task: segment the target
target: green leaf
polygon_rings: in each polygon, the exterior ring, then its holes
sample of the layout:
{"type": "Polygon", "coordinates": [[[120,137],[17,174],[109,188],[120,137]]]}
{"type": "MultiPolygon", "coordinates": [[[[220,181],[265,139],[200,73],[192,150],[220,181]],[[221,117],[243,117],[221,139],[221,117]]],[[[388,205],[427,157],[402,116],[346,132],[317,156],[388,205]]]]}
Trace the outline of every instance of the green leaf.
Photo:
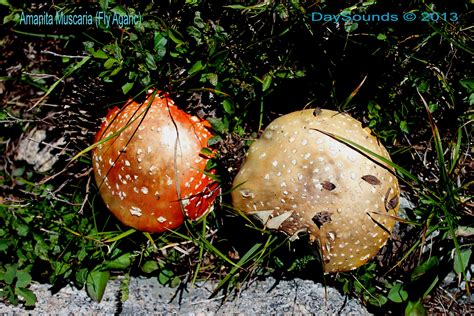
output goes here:
{"type": "Polygon", "coordinates": [[[137,73],[134,71],[130,71],[128,74],[128,79],[131,80],[135,79],[137,77],[137,73]]]}
{"type": "Polygon", "coordinates": [[[288,13],[288,9],[282,4],[278,4],[275,8],[275,11],[282,20],[285,21],[288,19],[289,15],[288,13]]]}
{"type": "Polygon", "coordinates": [[[201,34],[200,30],[193,26],[189,26],[186,28],[187,34],[194,38],[198,45],[202,43],[201,34]]]}
{"type": "Polygon", "coordinates": [[[169,28],[168,31],[168,35],[171,40],[176,44],[180,45],[184,42],[177,36],[182,37],[182,35],[177,31],[173,29],[169,28]]]}
{"type": "Polygon", "coordinates": [[[289,79],[293,78],[293,76],[290,71],[286,70],[279,70],[274,73],[274,76],[279,78],[286,79],[288,78],[289,79]]]}
{"type": "Polygon", "coordinates": [[[99,50],[97,51],[92,51],[92,53],[93,57],[103,59],[107,59],[108,57],[108,56],[103,50],[99,50]]]}
{"type": "Polygon", "coordinates": [[[206,75],[208,81],[214,86],[216,86],[218,83],[218,75],[214,73],[208,73],[207,76],[206,75]]]}
{"type": "Polygon", "coordinates": [[[84,268],[77,271],[76,270],[75,277],[75,282],[78,287],[82,288],[82,287],[86,281],[88,273],[88,272],[87,268],[84,268]]]}
{"type": "Polygon", "coordinates": [[[158,277],[160,284],[165,285],[174,277],[174,273],[170,270],[165,269],[165,270],[160,271],[160,273],[158,277]]]}
{"type": "Polygon", "coordinates": [[[157,68],[153,55],[148,52],[147,51],[145,60],[147,67],[151,70],[156,70],[157,68]]]}
{"type": "Polygon", "coordinates": [[[65,262],[61,261],[55,261],[51,263],[52,266],[55,271],[56,275],[62,275],[66,273],[71,267],[71,265],[65,262]]]}
{"type": "Polygon", "coordinates": [[[30,275],[27,271],[23,270],[18,270],[16,273],[17,280],[16,282],[16,286],[19,287],[24,287],[28,286],[31,282],[32,279],[30,275]]]}
{"type": "Polygon", "coordinates": [[[201,29],[205,27],[205,24],[203,20],[200,15],[200,13],[201,12],[197,11],[195,13],[194,21],[194,25],[201,29]]]}
{"type": "Polygon", "coordinates": [[[299,0],[290,0],[290,2],[293,8],[294,8],[304,14],[306,13],[306,12],[305,8],[301,5],[299,0]]]}
{"type": "Polygon", "coordinates": [[[368,302],[372,305],[380,307],[387,303],[388,299],[384,296],[380,294],[376,294],[374,295],[370,295],[368,299],[368,302]]]}
{"type": "Polygon", "coordinates": [[[349,281],[346,279],[344,279],[343,282],[344,282],[343,287],[342,286],[343,292],[344,294],[348,294],[350,291],[350,285],[351,285],[349,281]]]}
{"type": "Polygon", "coordinates": [[[405,316],[423,316],[427,315],[427,312],[423,305],[422,305],[420,301],[412,302],[414,301],[409,301],[405,310],[405,316]]]}
{"type": "Polygon", "coordinates": [[[125,16],[127,15],[127,11],[122,7],[118,6],[115,7],[110,10],[110,11],[121,16],[125,16]]]}
{"type": "Polygon", "coordinates": [[[430,102],[429,107],[429,109],[430,113],[434,113],[439,107],[438,103],[430,102]]]}
{"type": "Polygon", "coordinates": [[[102,11],[106,11],[108,7],[109,1],[110,0],[99,0],[100,8],[101,6],[102,11]]]}
{"type": "Polygon", "coordinates": [[[160,267],[160,266],[157,261],[152,260],[148,260],[150,261],[146,261],[141,267],[141,270],[146,273],[151,273],[159,269],[160,267]]]}
{"type": "Polygon", "coordinates": [[[271,85],[273,77],[273,75],[269,73],[267,74],[266,74],[263,80],[262,86],[262,90],[263,92],[267,90],[271,85]]]}
{"type": "Polygon", "coordinates": [[[155,32],[154,35],[154,50],[156,51],[160,50],[160,49],[165,47],[167,43],[167,39],[159,32],[155,32]]]}
{"type": "Polygon", "coordinates": [[[17,265],[12,265],[8,264],[7,266],[6,264],[6,270],[4,274],[3,278],[6,283],[11,285],[13,282],[16,276],[17,269],[17,265]]]}
{"type": "Polygon", "coordinates": [[[207,156],[212,156],[213,153],[211,149],[207,148],[202,148],[200,152],[200,155],[207,156]]]}
{"type": "Polygon", "coordinates": [[[390,291],[388,294],[388,299],[396,303],[400,303],[408,299],[408,294],[404,289],[401,283],[396,283],[390,290],[390,291]]]}
{"type": "Polygon", "coordinates": [[[111,58],[107,59],[104,63],[104,68],[108,69],[112,68],[117,61],[118,60],[114,58],[111,58]]]}
{"type": "Polygon", "coordinates": [[[126,273],[121,281],[120,286],[120,298],[121,302],[124,302],[128,300],[129,296],[130,275],[129,273],[126,273]]]}
{"type": "Polygon", "coordinates": [[[8,22],[12,21],[16,23],[19,23],[21,19],[21,17],[19,13],[12,12],[8,15],[4,16],[3,20],[3,24],[7,24],[8,22]]]}
{"type": "Polygon", "coordinates": [[[87,52],[91,52],[91,55],[93,50],[94,44],[94,42],[90,41],[85,41],[83,42],[84,48],[87,52]]]}
{"type": "Polygon", "coordinates": [[[425,298],[432,290],[436,285],[438,283],[439,279],[439,278],[437,275],[432,281],[431,283],[426,290],[423,295],[422,298],[425,298]]]}
{"type": "Polygon", "coordinates": [[[140,83],[144,86],[148,86],[150,84],[151,78],[149,73],[147,73],[141,78],[140,79],[140,83]]]}
{"type": "Polygon", "coordinates": [[[9,6],[10,7],[11,6],[7,0],[0,0],[0,5],[9,6]]]}
{"type": "Polygon", "coordinates": [[[225,112],[229,114],[233,114],[234,112],[234,107],[232,101],[228,99],[224,99],[222,102],[223,107],[225,112]]]}
{"type": "Polygon", "coordinates": [[[12,243],[11,240],[7,239],[0,239],[0,251],[6,251],[12,243]]]}
{"type": "Polygon", "coordinates": [[[435,256],[432,257],[425,261],[414,269],[411,275],[411,281],[415,281],[419,279],[432,269],[438,266],[439,261],[437,257],[435,256]]]}
{"type": "Polygon", "coordinates": [[[384,34],[380,33],[377,35],[377,39],[380,40],[386,40],[387,38],[388,37],[384,34]]]}
{"type": "Polygon", "coordinates": [[[225,8],[236,9],[247,9],[247,7],[243,5],[239,5],[237,4],[235,5],[228,5],[224,6],[225,8]]]}
{"type": "Polygon", "coordinates": [[[295,77],[300,78],[305,77],[306,75],[305,71],[303,70],[297,70],[295,73],[295,77]]]}
{"type": "Polygon", "coordinates": [[[37,300],[36,296],[31,290],[19,287],[16,287],[15,290],[15,294],[22,297],[25,301],[25,306],[34,306],[37,300]]]}
{"type": "Polygon", "coordinates": [[[175,288],[179,286],[181,283],[181,279],[177,276],[175,276],[171,281],[170,286],[171,288],[175,288]]]}
{"type": "Polygon", "coordinates": [[[353,31],[357,30],[358,26],[358,23],[356,22],[346,22],[344,27],[346,32],[349,33],[353,32],[353,31]]]}
{"type": "Polygon", "coordinates": [[[125,84],[122,87],[123,94],[127,94],[132,88],[134,86],[134,82],[129,82],[125,84]]]}
{"type": "Polygon", "coordinates": [[[456,236],[465,236],[470,237],[474,236],[474,227],[464,226],[461,225],[457,227],[456,232],[456,236]]]}
{"type": "Polygon", "coordinates": [[[114,76],[118,74],[122,69],[122,67],[118,66],[120,67],[116,67],[110,74],[110,76],[114,76]]]}
{"type": "Polygon", "coordinates": [[[207,119],[208,121],[211,125],[214,130],[219,133],[225,133],[228,129],[228,123],[227,123],[220,118],[211,118],[211,117],[207,119]]]}
{"type": "Polygon", "coordinates": [[[158,49],[156,55],[158,61],[162,60],[163,58],[166,54],[166,47],[162,47],[158,49]]]}
{"type": "MultiPolygon", "coordinates": [[[[15,306],[19,304],[18,296],[14,293],[14,289],[10,287],[6,287],[7,291],[6,293],[5,291],[5,296],[8,300],[10,304],[15,305],[15,306]]],[[[0,293],[2,293],[1,291],[0,293]]]]}
{"type": "Polygon", "coordinates": [[[131,262],[131,255],[130,253],[126,253],[114,259],[105,263],[105,267],[108,269],[113,270],[122,270],[126,269],[130,266],[131,262]]]}
{"type": "Polygon", "coordinates": [[[471,249],[466,248],[461,250],[458,254],[455,250],[454,259],[454,271],[458,274],[462,274],[466,269],[469,263],[470,258],[472,253],[471,249]]]}
{"type": "Polygon", "coordinates": [[[459,81],[462,86],[467,90],[467,93],[471,93],[474,92],[474,79],[472,78],[464,78],[459,81]]]}
{"type": "Polygon", "coordinates": [[[23,236],[21,237],[27,236],[27,235],[29,231],[29,226],[24,224],[18,223],[18,227],[17,225],[16,230],[19,236],[23,236]]]}
{"type": "Polygon", "coordinates": [[[76,255],[78,260],[82,262],[88,255],[87,250],[85,248],[81,248],[81,250],[80,248],[76,255]]]}
{"type": "Polygon", "coordinates": [[[193,66],[188,70],[188,74],[191,75],[192,75],[200,71],[203,67],[202,61],[200,60],[193,64],[193,66]]]}
{"type": "Polygon", "coordinates": [[[403,120],[399,123],[400,130],[405,133],[409,133],[409,131],[407,121],[403,120]]]}
{"type": "Polygon", "coordinates": [[[24,172],[25,172],[25,168],[24,167],[21,167],[13,169],[12,174],[12,176],[16,177],[20,177],[23,176],[24,172]]]}
{"type": "Polygon", "coordinates": [[[130,41],[132,41],[132,42],[137,40],[138,38],[137,34],[133,33],[130,33],[129,36],[130,41]]]}
{"type": "Polygon", "coordinates": [[[34,250],[35,254],[41,258],[46,261],[49,261],[49,255],[50,247],[51,246],[46,243],[41,235],[34,233],[33,236],[36,241],[36,243],[34,247],[34,250]]]}
{"type": "Polygon", "coordinates": [[[427,81],[423,80],[418,84],[418,86],[417,87],[420,93],[425,93],[428,89],[429,86],[427,81]]]}
{"type": "Polygon", "coordinates": [[[86,280],[86,289],[89,296],[96,302],[100,302],[102,298],[105,291],[110,275],[109,271],[102,271],[97,268],[89,273],[86,280]]]}
{"type": "Polygon", "coordinates": [[[211,137],[208,141],[208,146],[211,146],[216,144],[221,141],[222,141],[222,137],[218,135],[211,137]]]}

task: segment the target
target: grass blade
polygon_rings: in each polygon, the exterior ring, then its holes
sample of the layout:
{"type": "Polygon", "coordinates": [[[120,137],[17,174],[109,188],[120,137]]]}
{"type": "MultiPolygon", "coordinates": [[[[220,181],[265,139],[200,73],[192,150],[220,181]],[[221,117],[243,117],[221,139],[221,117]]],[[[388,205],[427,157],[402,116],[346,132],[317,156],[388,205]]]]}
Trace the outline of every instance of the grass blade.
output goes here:
{"type": "MultiPolygon", "coordinates": [[[[400,175],[404,176],[409,179],[418,184],[420,183],[420,180],[414,175],[407,170],[400,166],[387,159],[364,147],[350,140],[340,136],[324,131],[318,129],[314,129],[328,136],[337,140],[358,151],[368,155],[374,157],[389,166],[395,169],[400,175]]],[[[368,157],[370,159],[375,162],[380,164],[381,163],[376,161],[372,158],[368,157]]]]}
{"type": "Polygon", "coordinates": [[[136,232],[136,230],[134,229],[130,229],[114,237],[107,239],[102,242],[106,243],[113,242],[119,240],[128,236],[136,232]]]}
{"type": "Polygon", "coordinates": [[[257,243],[250,249],[247,252],[234,266],[231,270],[225,277],[218,285],[214,290],[213,294],[210,296],[212,297],[216,295],[219,291],[228,281],[237,271],[239,269],[241,269],[244,264],[249,261],[249,260],[257,251],[262,245],[261,243],[257,243]]]}
{"type": "Polygon", "coordinates": [[[39,104],[55,89],[58,84],[68,77],[74,72],[88,62],[91,58],[91,56],[88,56],[84,58],[70,69],[66,71],[64,75],[50,86],[50,87],[47,91],[28,111],[32,110],[39,104]]]}

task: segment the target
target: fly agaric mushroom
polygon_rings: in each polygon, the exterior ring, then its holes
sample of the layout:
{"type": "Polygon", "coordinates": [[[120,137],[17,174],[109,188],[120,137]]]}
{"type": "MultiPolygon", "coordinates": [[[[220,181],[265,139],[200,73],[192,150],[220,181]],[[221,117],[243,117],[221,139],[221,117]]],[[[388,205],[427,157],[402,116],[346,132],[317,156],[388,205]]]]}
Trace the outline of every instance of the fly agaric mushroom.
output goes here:
{"type": "Polygon", "coordinates": [[[264,131],[262,136],[251,145],[245,161],[235,179],[232,195],[234,207],[259,218],[267,228],[280,230],[296,239],[299,232],[308,231],[310,242],[318,244],[321,249],[325,273],[352,270],[370,260],[386,242],[394,225],[394,220],[399,204],[399,188],[397,179],[393,174],[393,169],[381,161],[336,139],[335,135],[352,141],[389,160],[388,152],[367,129],[362,127],[360,122],[347,115],[328,110],[317,109],[297,111],[274,120],[264,131]]]}
{"type": "Polygon", "coordinates": [[[101,141],[93,151],[93,163],[95,178],[101,195],[108,208],[122,223],[142,231],[153,232],[161,232],[179,227],[183,222],[184,218],[197,219],[212,208],[212,203],[220,192],[217,183],[206,174],[205,169],[208,158],[200,153],[212,135],[207,129],[208,123],[178,109],[169,98],[152,94],[148,96],[145,102],[140,104],[130,100],[122,110],[115,108],[107,116],[96,136],[95,142],[101,141]]]}

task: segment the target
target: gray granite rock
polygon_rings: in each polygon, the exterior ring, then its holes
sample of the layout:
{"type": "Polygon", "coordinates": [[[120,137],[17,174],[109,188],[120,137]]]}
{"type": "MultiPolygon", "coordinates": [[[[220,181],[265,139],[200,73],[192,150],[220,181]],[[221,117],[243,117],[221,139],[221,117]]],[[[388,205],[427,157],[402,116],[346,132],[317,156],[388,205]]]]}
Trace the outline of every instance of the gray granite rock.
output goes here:
{"type": "Polygon", "coordinates": [[[209,297],[216,285],[212,283],[199,283],[192,287],[179,290],[161,286],[156,279],[132,278],[130,282],[130,292],[128,301],[121,303],[118,297],[120,282],[116,280],[109,282],[103,299],[100,304],[92,301],[83,290],[78,290],[68,285],[52,296],[47,285],[41,284],[33,284],[31,288],[38,296],[38,302],[34,310],[26,310],[20,307],[13,307],[0,303],[0,312],[8,315],[29,313],[34,315],[38,314],[79,315],[114,315],[189,314],[221,315],[236,314],[252,315],[257,314],[282,314],[353,315],[368,315],[367,310],[355,300],[346,298],[333,288],[325,288],[321,285],[311,281],[298,279],[278,282],[271,278],[261,281],[255,281],[235,296],[229,297],[223,301],[224,297],[220,296],[210,299],[209,297]]]}

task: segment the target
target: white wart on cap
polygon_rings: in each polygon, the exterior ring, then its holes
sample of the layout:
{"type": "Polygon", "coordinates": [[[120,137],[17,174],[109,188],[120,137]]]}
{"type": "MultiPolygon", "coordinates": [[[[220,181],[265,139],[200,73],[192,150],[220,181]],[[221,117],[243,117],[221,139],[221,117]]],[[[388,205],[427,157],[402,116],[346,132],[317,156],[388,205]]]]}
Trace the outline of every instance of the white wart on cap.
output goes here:
{"type": "Polygon", "coordinates": [[[336,135],[350,140],[385,158],[390,159],[388,152],[367,129],[362,128],[361,123],[348,115],[329,110],[309,109],[291,113],[274,120],[264,131],[261,137],[251,145],[245,161],[235,179],[233,185],[236,189],[232,193],[234,207],[259,218],[267,228],[281,230],[296,239],[298,232],[307,231],[310,236],[310,241],[320,244],[325,272],[335,272],[352,270],[370,260],[386,242],[395,222],[394,218],[399,206],[399,185],[391,167],[376,159],[360,152],[329,135],[336,135]]]}

